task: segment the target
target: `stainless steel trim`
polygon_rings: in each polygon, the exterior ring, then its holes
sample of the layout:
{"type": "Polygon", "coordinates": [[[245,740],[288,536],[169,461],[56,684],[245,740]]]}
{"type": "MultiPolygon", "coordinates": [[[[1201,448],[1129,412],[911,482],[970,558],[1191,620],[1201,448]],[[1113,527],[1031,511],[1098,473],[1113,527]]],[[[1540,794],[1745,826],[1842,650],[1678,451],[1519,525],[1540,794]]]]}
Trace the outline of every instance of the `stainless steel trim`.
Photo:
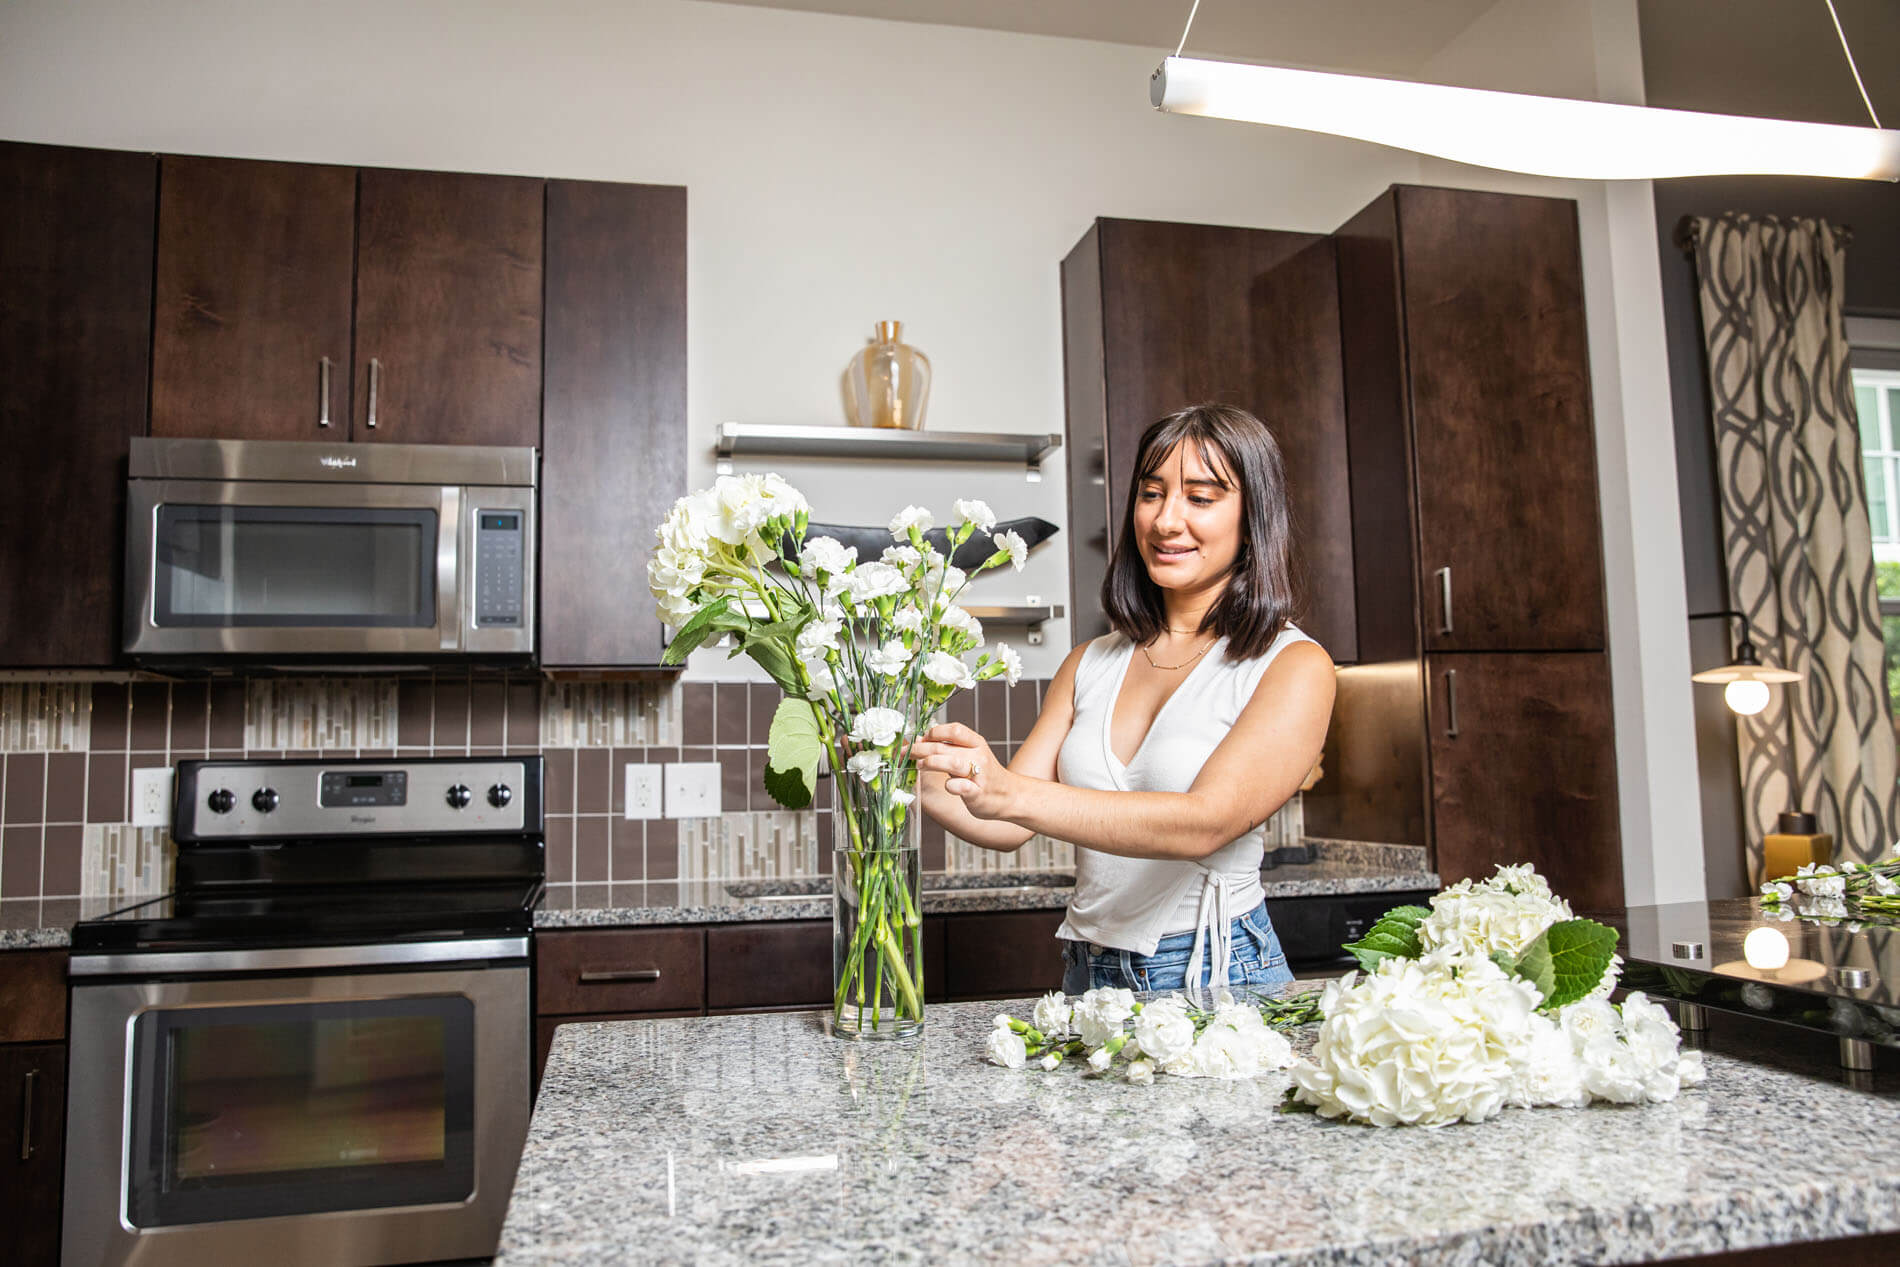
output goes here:
{"type": "Polygon", "coordinates": [[[21,1142],[19,1160],[25,1162],[31,1159],[35,1151],[33,1138],[35,1090],[39,1073],[38,1069],[29,1069],[23,1077],[21,1142]]]}
{"type": "Polygon", "coordinates": [[[1445,566],[1434,572],[1440,583],[1442,620],[1437,633],[1447,635],[1454,633],[1451,566],[1445,566]]]}
{"type": "Polygon", "coordinates": [[[945,460],[1022,462],[1033,467],[1064,444],[1061,433],[984,433],[726,422],[720,425],[715,455],[722,459],[748,454],[888,460],[945,460]]]}
{"type": "Polygon", "coordinates": [[[331,370],[332,362],[328,356],[320,357],[320,413],[318,421],[319,427],[326,428],[331,427],[331,391],[332,375],[331,370]]]}
{"type": "Polygon", "coordinates": [[[129,976],[154,976],[184,973],[216,973],[228,975],[295,970],[317,971],[343,968],[526,958],[529,940],[523,936],[452,941],[292,948],[245,951],[162,952],[139,954],[73,954],[68,965],[70,977],[129,976]]]}
{"type": "Polygon", "coordinates": [[[640,982],[653,982],[661,979],[661,969],[654,967],[629,969],[583,969],[578,975],[579,984],[606,984],[640,982]]]}
{"type": "Polygon", "coordinates": [[[1705,1009],[1702,1005],[1680,1002],[1677,1009],[1678,1027],[1686,1033],[1698,1033],[1707,1030],[1707,1021],[1705,1009]]]}
{"type": "Polygon", "coordinates": [[[380,377],[380,360],[372,357],[369,363],[368,398],[366,417],[366,424],[369,429],[375,429],[377,425],[380,377]]]}
{"type": "Polygon", "coordinates": [[[132,437],[128,472],[133,480],[160,479],[267,482],[446,485],[533,488],[537,483],[536,449],[530,447],[219,440],[212,439],[132,437]]]}
{"type": "Polygon", "coordinates": [[[1457,705],[1456,684],[1457,670],[1447,669],[1445,673],[1447,712],[1447,724],[1446,737],[1456,739],[1459,734],[1457,715],[1457,705]]]}
{"type": "Polygon", "coordinates": [[[1672,943],[1672,953],[1675,958],[1687,960],[1698,960],[1705,957],[1705,947],[1703,942],[1695,940],[1677,940],[1672,943]]]}
{"type": "Polygon", "coordinates": [[[464,606],[459,578],[465,561],[472,567],[469,551],[470,536],[463,512],[463,491],[460,487],[445,487],[439,490],[440,515],[438,521],[436,575],[438,649],[446,652],[460,649],[466,632],[472,629],[472,621],[464,606]]]}
{"type": "Polygon", "coordinates": [[[1839,1062],[1842,1068],[1851,1071],[1871,1071],[1874,1067],[1873,1045],[1867,1040],[1843,1037],[1839,1041],[1839,1062]]]}

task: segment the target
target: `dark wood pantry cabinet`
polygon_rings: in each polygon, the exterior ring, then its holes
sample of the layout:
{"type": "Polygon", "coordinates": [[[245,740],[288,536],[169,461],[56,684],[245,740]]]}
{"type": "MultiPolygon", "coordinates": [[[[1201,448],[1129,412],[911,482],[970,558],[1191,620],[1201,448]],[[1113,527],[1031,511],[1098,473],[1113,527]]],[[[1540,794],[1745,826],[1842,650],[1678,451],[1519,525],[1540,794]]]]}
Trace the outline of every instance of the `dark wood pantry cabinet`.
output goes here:
{"type": "Polygon", "coordinates": [[[123,489],[130,438],[145,431],[150,342],[156,162],[152,155],[0,142],[0,450],[7,456],[0,463],[0,668],[106,667],[117,659],[119,584],[124,535],[123,489]]]}
{"type": "Polygon", "coordinates": [[[0,1220],[9,1267],[52,1267],[57,1263],[61,1221],[66,1071],[67,953],[62,950],[0,951],[0,1220]]]}

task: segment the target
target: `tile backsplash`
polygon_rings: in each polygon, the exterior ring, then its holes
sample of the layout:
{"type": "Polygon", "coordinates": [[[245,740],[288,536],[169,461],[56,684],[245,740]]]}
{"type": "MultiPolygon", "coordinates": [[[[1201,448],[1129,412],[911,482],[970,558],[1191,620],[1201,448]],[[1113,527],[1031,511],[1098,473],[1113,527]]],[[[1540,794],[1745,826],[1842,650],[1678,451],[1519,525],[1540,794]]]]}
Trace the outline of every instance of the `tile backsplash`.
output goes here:
{"type": "MultiPolygon", "coordinates": [[[[827,874],[831,854],[828,782],[811,810],[786,811],[761,786],[769,724],[780,697],[775,685],[741,683],[552,683],[530,676],[505,678],[440,675],[432,678],[265,678],[183,682],[20,682],[0,684],[0,899],[160,893],[170,886],[173,851],[166,831],[129,825],[132,772],[192,758],[544,754],[549,884],[571,886],[679,879],[787,878],[827,874]],[[721,815],[694,819],[627,820],[622,814],[626,764],[715,761],[721,768],[721,815]]],[[[1046,682],[1027,679],[1014,686],[989,681],[952,699],[945,715],[977,728],[1007,762],[1034,722],[1046,682]]],[[[926,869],[979,872],[1060,870],[1074,864],[1069,844],[1038,836],[1012,855],[975,848],[924,820],[922,835],[926,869]]],[[[1269,825],[1269,846],[1298,831],[1298,798],[1269,825]]]]}

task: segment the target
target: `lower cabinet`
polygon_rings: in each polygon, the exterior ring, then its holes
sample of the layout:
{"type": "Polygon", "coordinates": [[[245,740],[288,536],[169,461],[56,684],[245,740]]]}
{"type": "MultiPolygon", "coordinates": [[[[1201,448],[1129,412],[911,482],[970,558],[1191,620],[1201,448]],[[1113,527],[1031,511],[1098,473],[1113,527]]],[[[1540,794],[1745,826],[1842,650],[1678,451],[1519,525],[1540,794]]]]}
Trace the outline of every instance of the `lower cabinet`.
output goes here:
{"type": "Polygon", "coordinates": [[[63,1180],[63,1147],[67,1058],[66,1029],[66,951],[60,950],[0,952],[0,1229],[0,1243],[9,1246],[0,1256],[10,1267],[52,1267],[58,1260],[63,1180]]]}
{"type": "Polygon", "coordinates": [[[955,914],[941,916],[945,931],[941,958],[945,969],[943,993],[935,996],[952,1001],[1028,996],[1060,988],[1063,974],[1061,950],[1054,934],[1064,918],[1063,909],[955,914]]]}

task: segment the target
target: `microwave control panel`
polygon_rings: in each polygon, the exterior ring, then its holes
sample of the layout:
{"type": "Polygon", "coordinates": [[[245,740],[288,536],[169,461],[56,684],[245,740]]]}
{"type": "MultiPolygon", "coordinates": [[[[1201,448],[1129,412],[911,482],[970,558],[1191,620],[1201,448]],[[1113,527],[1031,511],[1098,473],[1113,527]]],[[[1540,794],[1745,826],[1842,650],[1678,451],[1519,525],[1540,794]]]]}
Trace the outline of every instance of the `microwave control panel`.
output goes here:
{"type": "Polygon", "coordinates": [[[476,516],[475,623],[477,627],[521,628],[524,619],[523,566],[524,513],[517,509],[477,510],[476,516]]]}

